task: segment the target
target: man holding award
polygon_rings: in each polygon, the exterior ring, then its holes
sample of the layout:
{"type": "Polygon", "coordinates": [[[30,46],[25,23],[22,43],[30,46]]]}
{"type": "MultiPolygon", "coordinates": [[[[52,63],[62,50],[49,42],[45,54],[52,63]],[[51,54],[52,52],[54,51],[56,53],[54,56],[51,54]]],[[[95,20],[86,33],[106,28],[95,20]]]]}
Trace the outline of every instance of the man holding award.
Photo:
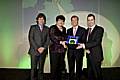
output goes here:
{"type": "Polygon", "coordinates": [[[102,75],[101,62],[102,64],[103,58],[103,53],[102,44],[102,40],[104,32],[104,28],[100,26],[96,25],[95,20],[95,16],[92,14],[88,14],[87,18],[87,22],[88,28],[86,32],[86,43],[81,44],[78,46],[82,47],[81,46],[85,49],[86,49],[87,62],[88,74],[88,80],[103,80],[102,75]]]}
{"type": "Polygon", "coordinates": [[[82,48],[80,48],[79,43],[84,43],[85,39],[85,29],[82,27],[78,25],[79,18],[77,17],[79,16],[75,16],[75,15],[71,17],[71,22],[72,28],[71,28],[67,30],[67,34],[68,38],[67,36],[67,43],[66,41],[68,48],[68,52],[67,53],[68,61],[69,71],[70,77],[69,75],[69,80],[80,80],[80,79],[82,75],[82,69],[83,61],[84,49],[82,48]],[[74,76],[75,70],[75,61],[76,63],[76,77],[74,76]]]}

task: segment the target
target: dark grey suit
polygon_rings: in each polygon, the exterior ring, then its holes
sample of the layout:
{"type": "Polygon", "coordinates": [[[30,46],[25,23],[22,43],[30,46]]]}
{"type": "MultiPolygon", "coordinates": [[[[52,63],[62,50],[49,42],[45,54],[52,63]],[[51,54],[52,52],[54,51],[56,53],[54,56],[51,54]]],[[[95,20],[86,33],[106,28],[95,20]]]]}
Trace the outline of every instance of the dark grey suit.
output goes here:
{"type": "MultiPolygon", "coordinates": [[[[101,69],[101,61],[103,60],[103,56],[102,43],[102,38],[104,33],[104,29],[101,27],[96,25],[91,33],[88,38],[88,42],[87,40],[85,44],[86,49],[89,49],[90,50],[90,54],[85,55],[87,56],[87,61],[88,75],[88,79],[91,80],[102,80],[101,69]],[[94,78],[96,79],[93,79],[94,78]]],[[[86,38],[87,38],[88,30],[87,28],[86,34],[86,38]]]]}
{"type": "Polygon", "coordinates": [[[43,28],[43,30],[41,31],[39,26],[37,25],[33,25],[30,27],[29,34],[29,40],[30,48],[28,53],[30,54],[31,58],[31,80],[36,80],[37,76],[37,63],[39,67],[38,76],[39,80],[41,78],[42,80],[42,75],[44,67],[44,63],[45,61],[46,55],[48,52],[49,37],[49,28],[48,27],[44,25],[43,28]],[[43,53],[41,54],[36,50],[41,47],[44,47],[45,49],[43,53]]]}

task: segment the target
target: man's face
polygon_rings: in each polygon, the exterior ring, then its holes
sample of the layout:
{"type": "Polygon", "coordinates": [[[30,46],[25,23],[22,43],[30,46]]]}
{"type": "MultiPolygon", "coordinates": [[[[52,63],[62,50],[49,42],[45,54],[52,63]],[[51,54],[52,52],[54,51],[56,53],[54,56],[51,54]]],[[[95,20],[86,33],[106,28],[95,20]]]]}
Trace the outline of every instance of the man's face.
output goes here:
{"type": "Polygon", "coordinates": [[[59,18],[57,22],[56,23],[56,24],[61,27],[62,26],[64,25],[64,21],[60,19],[59,18]]]}
{"type": "Polygon", "coordinates": [[[87,18],[87,23],[88,27],[92,27],[95,23],[95,21],[93,17],[94,16],[91,16],[87,18]]]}
{"type": "Polygon", "coordinates": [[[74,27],[78,26],[78,21],[76,17],[74,18],[72,18],[71,21],[71,25],[74,27]]]}
{"type": "Polygon", "coordinates": [[[43,25],[45,22],[44,18],[42,17],[40,18],[38,18],[38,24],[43,25]]]}

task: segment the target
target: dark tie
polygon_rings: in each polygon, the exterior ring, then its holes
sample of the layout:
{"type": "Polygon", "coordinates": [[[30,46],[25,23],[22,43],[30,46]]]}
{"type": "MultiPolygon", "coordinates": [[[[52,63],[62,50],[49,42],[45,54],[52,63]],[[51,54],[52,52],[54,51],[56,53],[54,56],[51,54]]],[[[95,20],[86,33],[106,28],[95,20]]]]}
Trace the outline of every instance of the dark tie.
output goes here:
{"type": "Polygon", "coordinates": [[[87,40],[88,42],[88,39],[91,33],[91,28],[88,28],[88,31],[87,40]]]}
{"type": "Polygon", "coordinates": [[[88,31],[88,38],[91,33],[91,28],[89,28],[88,31]]]}

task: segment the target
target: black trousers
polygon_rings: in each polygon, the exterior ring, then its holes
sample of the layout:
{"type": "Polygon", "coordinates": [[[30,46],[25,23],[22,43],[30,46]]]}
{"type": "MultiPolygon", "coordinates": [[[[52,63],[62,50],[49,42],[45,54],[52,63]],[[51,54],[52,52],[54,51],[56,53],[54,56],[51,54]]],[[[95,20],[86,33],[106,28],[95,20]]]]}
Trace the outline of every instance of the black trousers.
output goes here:
{"type": "Polygon", "coordinates": [[[80,50],[75,50],[77,49],[74,50],[68,49],[68,53],[67,54],[68,59],[69,73],[69,80],[80,80],[81,77],[83,73],[82,71],[83,61],[83,57],[84,53],[83,55],[84,52],[80,50]],[[76,75],[75,72],[75,61],[76,63],[76,75]]]}
{"type": "Polygon", "coordinates": [[[64,57],[65,53],[51,53],[50,51],[50,69],[51,73],[52,77],[51,75],[52,79],[53,80],[61,80],[62,75],[61,77],[63,69],[66,69],[62,67],[64,67],[65,63],[63,63],[64,61],[64,57]]]}
{"type": "Polygon", "coordinates": [[[88,76],[88,80],[103,80],[102,72],[101,65],[101,61],[99,62],[95,61],[94,58],[91,57],[93,56],[87,55],[87,62],[88,76]]]}
{"type": "Polygon", "coordinates": [[[62,60],[63,62],[62,61],[63,65],[61,65],[61,69],[63,74],[66,74],[67,72],[66,66],[65,59],[66,52],[62,54],[64,60],[62,60]]]}
{"type": "Polygon", "coordinates": [[[45,62],[47,51],[45,52],[44,50],[44,53],[43,53],[38,56],[37,56],[33,54],[31,54],[31,80],[44,80],[43,77],[44,64],[45,62]]]}

